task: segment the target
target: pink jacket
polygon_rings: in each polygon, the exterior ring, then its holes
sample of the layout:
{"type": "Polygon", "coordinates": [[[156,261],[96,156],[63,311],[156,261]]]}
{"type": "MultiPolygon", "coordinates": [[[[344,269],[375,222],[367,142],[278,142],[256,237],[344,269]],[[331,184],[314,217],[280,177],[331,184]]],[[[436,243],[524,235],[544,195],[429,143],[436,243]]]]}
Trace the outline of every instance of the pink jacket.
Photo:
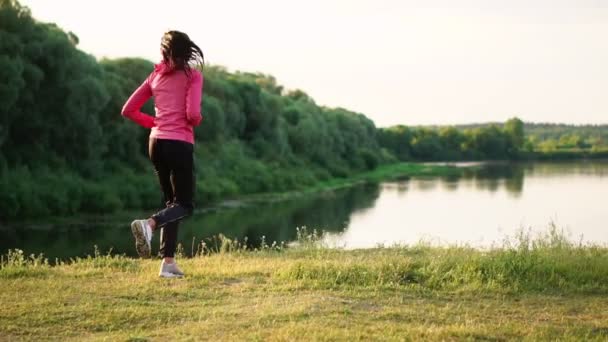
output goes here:
{"type": "Polygon", "coordinates": [[[151,128],[150,138],[168,139],[185,141],[194,144],[193,128],[199,125],[202,119],[201,112],[201,102],[203,82],[203,75],[195,69],[191,69],[190,77],[182,70],[175,71],[170,69],[166,63],[156,64],[154,70],[129,98],[122,109],[122,115],[146,128],[151,128]],[[141,112],[141,108],[150,97],[154,97],[156,117],[141,112]]]}

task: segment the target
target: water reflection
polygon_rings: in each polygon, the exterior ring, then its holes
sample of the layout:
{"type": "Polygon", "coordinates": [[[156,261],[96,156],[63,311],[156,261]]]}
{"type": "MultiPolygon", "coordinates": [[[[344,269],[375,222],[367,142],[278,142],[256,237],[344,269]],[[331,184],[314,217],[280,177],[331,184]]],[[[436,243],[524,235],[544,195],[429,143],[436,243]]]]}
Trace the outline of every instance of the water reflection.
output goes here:
{"type": "MultiPolygon", "coordinates": [[[[481,167],[468,169],[464,169],[462,173],[430,178],[426,181],[407,185],[402,182],[395,183],[401,193],[413,188],[417,191],[434,191],[438,186],[447,191],[457,191],[463,187],[483,191],[495,192],[504,190],[515,198],[520,196],[524,188],[524,179],[539,178],[547,179],[556,178],[563,178],[565,174],[569,176],[596,177],[601,178],[608,175],[608,161],[602,160],[595,160],[591,161],[582,161],[574,162],[570,161],[554,162],[524,162],[520,163],[512,162],[493,162],[482,164],[473,164],[481,167]]],[[[472,163],[461,163],[456,165],[470,166],[472,163]]]]}
{"type": "Polygon", "coordinates": [[[580,162],[535,163],[490,163],[481,168],[467,170],[461,174],[435,178],[417,178],[404,182],[385,183],[381,187],[381,194],[372,210],[365,214],[354,213],[349,227],[345,233],[328,235],[327,242],[339,246],[368,248],[381,244],[405,243],[410,244],[422,240],[439,244],[463,243],[475,246],[489,246],[500,243],[505,236],[513,236],[518,230],[530,228],[534,231],[545,231],[553,221],[573,239],[602,244],[608,243],[608,231],[605,224],[608,220],[608,212],[604,208],[605,197],[608,192],[608,183],[603,179],[608,169],[608,161],[584,161],[580,162]]]}
{"type": "MultiPolygon", "coordinates": [[[[493,192],[505,190],[516,198],[520,195],[524,186],[524,176],[527,172],[526,169],[531,167],[530,165],[513,163],[492,163],[478,169],[466,169],[460,174],[452,174],[443,176],[435,177],[422,178],[412,182],[404,181],[389,183],[389,187],[395,188],[399,193],[403,194],[409,190],[416,191],[434,191],[440,188],[448,192],[457,191],[462,188],[493,192]]],[[[549,168],[545,168],[544,172],[553,172],[556,170],[549,168]]]]}
{"type": "Polygon", "coordinates": [[[293,241],[296,237],[296,227],[307,227],[314,229],[335,232],[343,231],[349,225],[351,214],[356,211],[373,207],[374,203],[380,192],[380,186],[371,184],[288,201],[269,203],[261,203],[236,210],[220,210],[197,215],[185,222],[181,229],[180,236],[183,241],[199,240],[203,238],[221,234],[241,240],[247,237],[249,244],[255,246],[260,243],[260,239],[263,235],[267,243],[285,241],[293,241]]]}
{"type": "MultiPolygon", "coordinates": [[[[183,222],[178,236],[186,254],[190,254],[199,241],[221,234],[242,240],[246,237],[251,246],[259,245],[262,235],[267,243],[293,240],[296,236],[296,227],[323,230],[333,234],[332,241],[351,247],[372,247],[379,243],[407,242],[413,243],[421,239],[436,239],[443,242],[463,242],[482,245],[498,240],[517,229],[531,227],[544,229],[551,220],[568,229],[577,237],[583,234],[587,241],[608,242],[608,232],[605,224],[608,220],[608,212],[604,207],[608,184],[604,178],[608,172],[608,161],[532,163],[491,163],[479,168],[469,169],[458,175],[430,178],[415,178],[411,180],[353,187],[348,189],[269,203],[259,203],[227,209],[208,209],[183,222]]],[[[134,254],[132,238],[130,234],[129,223],[133,217],[143,217],[146,213],[138,212],[108,216],[78,217],[53,223],[17,223],[0,226],[0,253],[5,254],[9,248],[21,248],[27,253],[43,253],[52,259],[56,257],[64,259],[94,253],[94,244],[103,252],[134,254]]],[[[158,247],[157,236],[153,246],[158,247]]]]}
{"type": "MultiPolygon", "coordinates": [[[[342,231],[349,225],[351,214],[356,211],[372,207],[380,191],[379,185],[365,185],[326,193],[277,202],[251,204],[232,209],[205,210],[184,221],[180,227],[179,240],[182,244],[186,255],[196,252],[196,247],[201,241],[220,234],[241,240],[246,237],[250,246],[258,245],[263,235],[267,243],[295,240],[297,227],[305,227],[332,232],[342,231]]],[[[55,258],[66,259],[72,257],[93,254],[95,244],[103,254],[110,250],[115,253],[135,256],[129,224],[131,218],[137,214],[122,214],[109,220],[102,217],[81,217],[79,222],[66,222],[51,224],[30,223],[0,226],[0,252],[5,254],[8,249],[19,248],[30,254],[44,253],[51,261],[55,258]]],[[[158,247],[158,236],[154,237],[153,246],[158,247]]]]}

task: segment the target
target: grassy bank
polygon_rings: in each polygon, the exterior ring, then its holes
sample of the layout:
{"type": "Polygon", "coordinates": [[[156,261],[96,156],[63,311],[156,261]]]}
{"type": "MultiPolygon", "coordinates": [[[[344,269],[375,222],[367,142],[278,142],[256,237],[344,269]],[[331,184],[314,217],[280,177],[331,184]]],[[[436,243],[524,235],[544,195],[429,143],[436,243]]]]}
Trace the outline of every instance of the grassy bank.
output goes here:
{"type": "MultiPolygon", "coordinates": [[[[431,165],[422,163],[409,163],[403,162],[399,163],[382,165],[371,171],[359,173],[343,178],[331,178],[327,180],[315,183],[297,190],[280,192],[272,192],[259,194],[241,195],[234,199],[244,202],[262,200],[262,201],[275,200],[281,200],[292,197],[324,191],[334,190],[368,182],[378,182],[396,180],[404,180],[413,177],[441,177],[461,174],[465,168],[461,167],[436,165],[431,165]]],[[[473,167],[465,167],[470,169],[473,167]]]]}
{"type": "Polygon", "coordinates": [[[523,236],[499,249],[483,251],[462,247],[438,248],[424,245],[347,251],[319,247],[307,237],[301,238],[299,246],[292,248],[265,247],[254,251],[246,251],[227,241],[216,251],[180,261],[188,276],[178,280],[162,280],[156,277],[158,261],[131,259],[118,256],[95,256],[50,267],[40,258],[27,258],[17,252],[4,258],[0,272],[0,301],[0,335],[3,339],[44,340],[221,340],[498,340],[513,339],[544,340],[605,340],[608,336],[608,248],[575,245],[554,232],[536,240],[523,236]]]}
{"type": "MultiPolygon", "coordinates": [[[[128,210],[156,209],[160,202],[160,192],[153,172],[140,172],[124,167],[118,167],[113,173],[89,179],[66,169],[53,170],[46,168],[31,170],[24,167],[0,175],[0,191],[0,205],[0,220],[30,219],[88,213],[107,214],[128,210]]],[[[378,181],[386,179],[424,175],[443,175],[461,171],[451,167],[430,166],[414,163],[402,163],[382,165],[369,172],[354,172],[345,177],[315,176],[316,171],[304,168],[288,169],[266,166],[254,160],[240,160],[247,165],[233,169],[228,168],[221,175],[209,170],[213,164],[197,173],[196,197],[198,206],[203,207],[229,199],[246,200],[275,198],[279,199],[295,195],[348,186],[363,181],[378,181]]]]}

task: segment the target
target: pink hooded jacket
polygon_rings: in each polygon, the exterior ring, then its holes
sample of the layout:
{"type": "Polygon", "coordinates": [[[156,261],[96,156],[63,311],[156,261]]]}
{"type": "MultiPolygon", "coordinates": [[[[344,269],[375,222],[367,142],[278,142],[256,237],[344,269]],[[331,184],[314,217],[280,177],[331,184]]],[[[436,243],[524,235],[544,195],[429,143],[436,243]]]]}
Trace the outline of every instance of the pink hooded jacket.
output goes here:
{"type": "Polygon", "coordinates": [[[189,77],[184,70],[172,70],[165,62],[155,65],[154,70],[129,98],[122,109],[122,115],[146,128],[151,128],[150,138],[180,140],[194,144],[194,137],[193,128],[199,125],[202,119],[201,110],[201,103],[203,83],[203,75],[197,70],[191,69],[189,77]],[[150,97],[154,97],[156,117],[141,112],[141,108],[150,97]]]}

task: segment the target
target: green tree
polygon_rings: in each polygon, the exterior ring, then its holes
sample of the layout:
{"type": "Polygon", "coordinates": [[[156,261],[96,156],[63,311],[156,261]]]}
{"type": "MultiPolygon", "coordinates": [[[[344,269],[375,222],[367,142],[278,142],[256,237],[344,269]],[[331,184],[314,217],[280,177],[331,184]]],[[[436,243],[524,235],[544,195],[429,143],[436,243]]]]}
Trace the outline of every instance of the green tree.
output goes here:
{"type": "Polygon", "coordinates": [[[496,125],[492,125],[485,127],[473,130],[472,141],[473,148],[480,153],[483,158],[498,159],[507,157],[509,153],[508,149],[509,147],[509,137],[496,125]]]}
{"type": "Polygon", "coordinates": [[[414,136],[411,143],[412,153],[415,158],[423,160],[433,160],[438,156],[442,149],[441,141],[437,132],[437,131],[425,128],[420,128],[414,132],[414,136]]]}
{"type": "Polygon", "coordinates": [[[459,130],[454,127],[444,127],[439,130],[439,137],[441,142],[442,148],[440,155],[442,159],[456,160],[461,158],[462,146],[465,139],[463,132],[459,130]]]}
{"type": "Polygon", "coordinates": [[[378,136],[378,141],[381,146],[387,149],[395,155],[398,159],[403,161],[410,160],[412,156],[411,146],[411,142],[413,138],[413,132],[409,127],[402,125],[392,127],[379,129],[378,136]]]}
{"type": "Polygon", "coordinates": [[[514,156],[523,149],[525,140],[524,124],[523,121],[518,118],[514,117],[506,121],[503,128],[508,140],[508,153],[510,156],[514,156]]]}

